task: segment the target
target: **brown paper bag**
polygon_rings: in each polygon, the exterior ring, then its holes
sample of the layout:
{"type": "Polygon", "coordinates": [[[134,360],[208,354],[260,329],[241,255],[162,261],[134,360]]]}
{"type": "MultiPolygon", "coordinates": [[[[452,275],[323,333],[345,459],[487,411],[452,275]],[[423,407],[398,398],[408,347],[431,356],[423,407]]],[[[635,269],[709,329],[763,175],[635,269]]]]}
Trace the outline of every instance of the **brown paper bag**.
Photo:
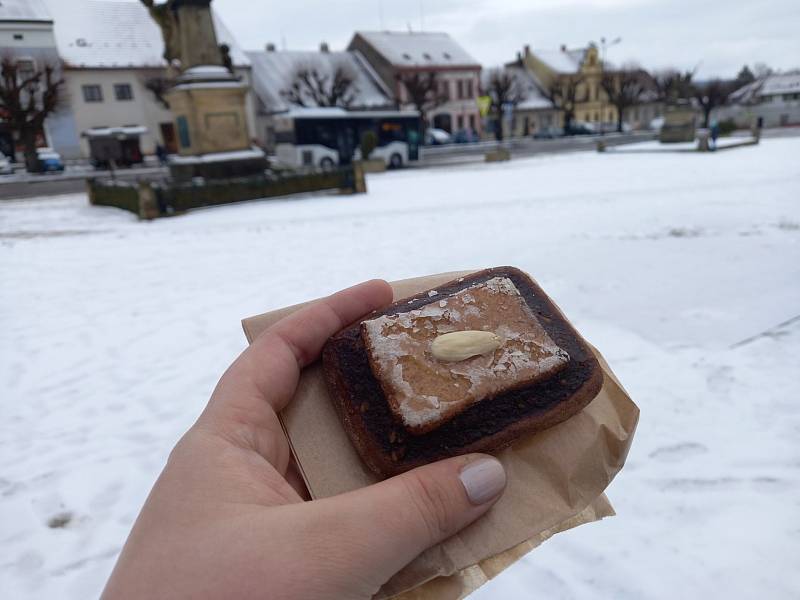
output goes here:
{"type": "MultiPolygon", "coordinates": [[[[553,428],[521,440],[497,454],[507,472],[508,484],[504,495],[487,514],[457,535],[422,554],[384,585],[377,598],[391,598],[401,594],[404,599],[444,598],[456,600],[467,595],[555,533],[615,514],[603,491],[623,465],[631,443],[639,412],[602,357],[597,354],[605,375],[604,385],[596,398],[581,412],[553,428]]],[[[280,415],[291,449],[312,498],[327,497],[372,484],[377,479],[361,461],[340,423],[327,391],[320,364],[316,363],[303,371],[295,397],[280,415]]],[[[466,271],[428,276],[391,283],[397,300],[473,272],[466,271]]],[[[265,329],[283,317],[301,308],[303,304],[244,319],[243,327],[249,343],[265,329]]]]}

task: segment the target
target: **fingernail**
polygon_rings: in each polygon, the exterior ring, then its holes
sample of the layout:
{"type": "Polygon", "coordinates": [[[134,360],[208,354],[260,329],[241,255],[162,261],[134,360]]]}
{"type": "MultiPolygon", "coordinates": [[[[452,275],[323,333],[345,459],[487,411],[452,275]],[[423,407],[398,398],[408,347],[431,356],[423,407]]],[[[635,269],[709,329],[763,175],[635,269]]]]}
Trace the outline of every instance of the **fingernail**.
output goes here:
{"type": "Polygon", "coordinates": [[[506,475],[502,464],[494,458],[481,458],[467,464],[461,471],[459,476],[471,503],[475,505],[481,505],[494,498],[502,491],[506,483],[506,475]]]}

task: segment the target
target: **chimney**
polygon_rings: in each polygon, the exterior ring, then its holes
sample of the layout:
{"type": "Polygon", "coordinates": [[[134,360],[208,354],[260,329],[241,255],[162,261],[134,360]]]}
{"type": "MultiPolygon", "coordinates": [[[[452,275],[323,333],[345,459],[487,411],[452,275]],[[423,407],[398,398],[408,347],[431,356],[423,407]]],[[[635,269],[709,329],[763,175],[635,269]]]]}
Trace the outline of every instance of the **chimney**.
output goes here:
{"type": "Polygon", "coordinates": [[[522,62],[522,53],[518,51],[516,54],[516,62],[522,62]]]}
{"type": "Polygon", "coordinates": [[[328,43],[323,41],[320,45],[320,52],[324,53],[328,53],[330,52],[328,43]]]}
{"type": "Polygon", "coordinates": [[[567,47],[566,44],[561,44],[560,49],[562,52],[566,52],[567,51],[567,47]]]}
{"type": "Polygon", "coordinates": [[[526,44],[525,46],[524,44],[524,53],[525,57],[531,56],[530,55],[530,45],[526,44]]]}
{"type": "Polygon", "coordinates": [[[270,42],[266,44],[266,51],[269,52],[275,52],[276,48],[275,44],[271,42],[270,42]]]}

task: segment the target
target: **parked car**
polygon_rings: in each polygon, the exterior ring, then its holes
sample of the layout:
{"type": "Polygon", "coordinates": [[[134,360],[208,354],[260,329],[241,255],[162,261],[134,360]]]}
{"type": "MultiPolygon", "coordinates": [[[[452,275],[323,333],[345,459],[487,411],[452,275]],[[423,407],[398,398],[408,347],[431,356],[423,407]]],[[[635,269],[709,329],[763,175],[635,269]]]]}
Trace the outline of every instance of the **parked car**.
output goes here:
{"type": "Polygon", "coordinates": [[[61,155],[50,148],[37,148],[37,156],[39,163],[39,172],[63,172],[65,167],[61,155]]]}
{"type": "Polygon", "coordinates": [[[533,139],[554,139],[559,138],[564,136],[564,130],[558,127],[554,127],[544,127],[536,131],[533,135],[533,139]]]}
{"type": "Polygon", "coordinates": [[[14,170],[10,160],[2,154],[0,152],[0,175],[9,175],[13,174],[14,170]]]}
{"type": "Polygon", "coordinates": [[[475,131],[468,129],[461,129],[453,134],[451,141],[455,143],[474,143],[481,141],[478,135],[475,131]]]}
{"type": "Polygon", "coordinates": [[[576,121],[571,123],[570,126],[564,129],[564,135],[568,136],[583,135],[592,135],[596,133],[593,127],[589,123],[581,122],[576,121]]]}
{"type": "Polygon", "coordinates": [[[425,133],[425,145],[442,145],[451,143],[452,141],[451,135],[447,132],[441,129],[433,128],[429,128],[425,133]]]}

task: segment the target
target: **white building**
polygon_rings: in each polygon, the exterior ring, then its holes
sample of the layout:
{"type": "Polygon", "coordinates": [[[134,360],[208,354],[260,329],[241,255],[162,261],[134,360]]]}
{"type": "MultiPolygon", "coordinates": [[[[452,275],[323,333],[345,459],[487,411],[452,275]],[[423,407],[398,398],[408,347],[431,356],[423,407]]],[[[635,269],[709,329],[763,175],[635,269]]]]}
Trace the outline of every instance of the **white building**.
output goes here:
{"type": "MultiPolygon", "coordinates": [[[[74,145],[54,146],[66,157],[89,156],[88,142],[80,135],[88,129],[127,126],[144,126],[147,130],[140,141],[143,153],[153,153],[158,142],[168,148],[175,149],[175,136],[171,113],[147,86],[149,82],[164,77],[163,40],[160,30],[139,1],[87,0],[43,0],[53,20],[56,46],[64,67],[69,108],[74,124],[74,145]]],[[[230,32],[215,13],[214,19],[218,42],[228,44],[236,73],[247,83],[251,83],[250,63],[230,32]]],[[[248,113],[252,137],[255,137],[254,120],[255,111],[251,95],[248,99],[248,113]]]]}
{"type": "Polygon", "coordinates": [[[746,128],[755,125],[762,127],[776,127],[794,125],[800,125],[800,72],[773,74],[746,85],[734,92],[729,98],[729,105],[714,111],[714,117],[719,120],[733,119],[737,126],[746,128]]]}
{"type": "MultiPolygon", "coordinates": [[[[16,61],[19,74],[34,73],[43,69],[45,65],[58,66],[59,60],[53,28],[53,19],[43,0],[1,0],[0,5],[0,52],[16,61]]],[[[61,109],[50,115],[45,123],[39,144],[53,146],[61,148],[76,147],[78,142],[73,118],[65,101],[61,109]]],[[[0,153],[12,156],[15,144],[13,133],[0,116],[0,153]]]]}
{"type": "Polygon", "coordinates": [[[300,86],[302,105],[288,96],[300,70],[307,70],[327,80],[319,86],[328,91],[335,73],[339,68],[353,83],[343,95],[349,110],[385,110],[395,108],[395,103],[391,92],[380,79],[369,64],[358,52],[342,51],[330,51],[325,44],[321,44],[320,51],[293,51],[277,50],[270,43],[265,51],[250,51],[246,53],[252,67],[253,90],[256,98],[256,136],[269,149],[273,149],[275,138],[274,117],[299,106],[312,107],[319,106],[305,86],[300,86]]]}
{"type": "Polygon", "coordinates": [[[356,32],[347,49],[359,52],[366,59],[403,109],[414,108],[402,82],[403,78],[418,73],[435,75],[439,88],[437,96],[444,101],[428,111],[426,116],[431,126],[453,133],[465,130],[471,130],[480,134],[482,128],[477,100],[480,92],[480,80],[481,64],[445,32],[417,32],[361,31],[356,32]]]}

